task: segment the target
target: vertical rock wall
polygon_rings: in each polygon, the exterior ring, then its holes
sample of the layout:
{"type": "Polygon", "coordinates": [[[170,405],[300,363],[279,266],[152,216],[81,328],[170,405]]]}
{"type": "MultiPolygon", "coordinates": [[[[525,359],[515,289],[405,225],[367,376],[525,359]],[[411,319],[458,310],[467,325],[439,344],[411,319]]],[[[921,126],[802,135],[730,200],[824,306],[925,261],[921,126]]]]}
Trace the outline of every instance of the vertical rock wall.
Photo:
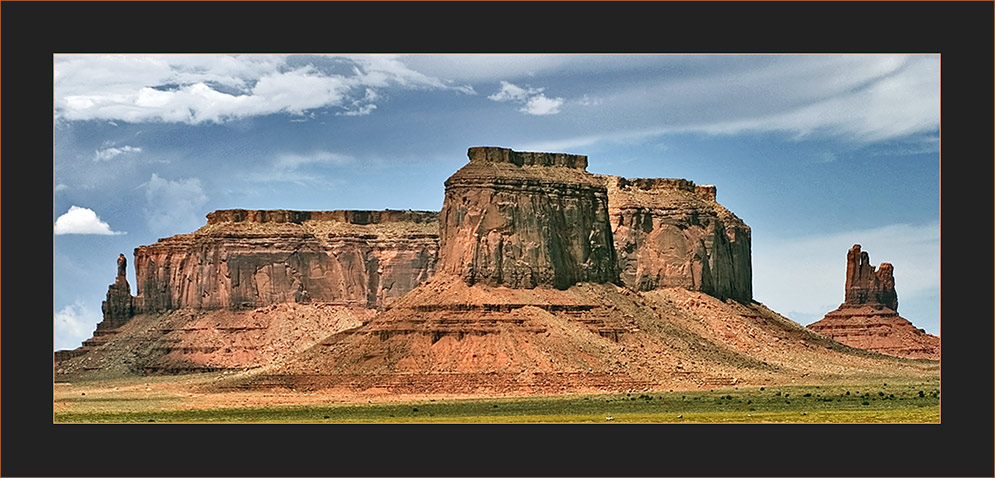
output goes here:
{"type": "Polygon", "coordinates": [[[616,260],[608,217],[608,197],[603,183],[586,170],[587,156],[552,153],[516,152],[506,148],[479,147],[468,149],[469,163],[446,180],[445,200],[440,216],[441,225],[439,271],[459,276],[466,282],[514,288],[552,287],[564,289],[578,282],[612,283],[617,280],[616,260]]]}
{"type": "Polygon", "coordinates": [[[613,176],[601,176],[607,186],[614,245],[617,252],[621,281],[632,290],[645,291],[661,287],[678,287],[704,292],[719,298],[730,298],[746,302],[752,300],[751,229],[740,219],[716,202],[716,188],[710,185],[697,185],[686,179],[650,178],[629,179],[613,176]]]}
{"type": "Polygon", "coordinates": [[[267,211],[223,210],[208,214],[208,224],[195,233],[178,235],[135,249],[138,296],[136,300],[144,310],[157,311],[183,308],[204,309],[242,309],[289,302],[305,303],[313,301],[330,304],[377,308],[402,295],[429,277],[434,271],[438,246],[438,213],[415,211],[267,211]]]}

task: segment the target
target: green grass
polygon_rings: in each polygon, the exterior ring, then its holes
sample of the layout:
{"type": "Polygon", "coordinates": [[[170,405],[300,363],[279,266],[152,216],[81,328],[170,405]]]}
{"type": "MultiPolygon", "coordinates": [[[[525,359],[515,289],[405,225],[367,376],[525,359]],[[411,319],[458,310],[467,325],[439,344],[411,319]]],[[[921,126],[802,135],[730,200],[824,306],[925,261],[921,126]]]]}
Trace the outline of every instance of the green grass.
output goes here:
{"type": "MultiPolygon", "coordinates": [[[[662,423],[666,422],[717,423],[787,422],[792,423],[939,423],[939,388],[937,384],[875,385],[792,386],[694,391],[541,397],[351,404],[297,405],[209,409],[153,409],[123,402],[115,409],[102,408],[89,412],[57,412],[54,421],[79,423],[108,422],[118,423],[165,422],[198,423],[202,422],[351,423],[533,423],[537,422],[596,423],[662,423]]],[[[84,395],[70,401],[92,405],[84,395]]],[[[102,398],[106,404],[119,402],[102,398]]]]}

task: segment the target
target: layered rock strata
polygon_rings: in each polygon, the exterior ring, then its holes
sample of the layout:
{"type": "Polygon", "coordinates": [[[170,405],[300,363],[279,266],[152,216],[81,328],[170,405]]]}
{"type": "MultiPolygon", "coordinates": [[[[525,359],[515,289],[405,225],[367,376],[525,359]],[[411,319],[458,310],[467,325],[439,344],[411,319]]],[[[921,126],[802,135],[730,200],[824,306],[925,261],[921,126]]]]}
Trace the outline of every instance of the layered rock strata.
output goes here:
{"type": "Polygon", "coordinates": [[[703,292],[722,299],[729,298],[744,302],[752,301],[751,230],[743,221],[716,201],[716,188],[711,185],[698,185],[686,179],[648,178],[631,179],[612,176],[603,176],[607,189],[612,231],[622,283],[633,290],[644,291],[668,287],[678,287],[703,292]]]}
{"type": "Polygon", "coordinates": [[[517,288],[551,287],[564,289],[578,282],[604,283],[617,281],[615,256],[608,216],[608,196],[603,182],[586,171],[588,157],[568,154],[520,152],[494,147],[475,147],[468,150],[469,163],[445,181],[445,200],[440,216],[441,230],[439,272],[458,276],[468,283],[517,288]]]}
{"type": "Polygon", "coordinates": [[[317,303],[301,304],[285,303],[249,310],[179,310],[150,314],[139,314],[98,341],[91,340],[75,351],[57,351],[54,372],[56,380],[75,379],[80,377],[97,378],[130,375],[176,374],[227,370],[238,371],[271,365],[287,359],[332,334],[356,327],[369,320],[377,312],[373,309],[329,305],[317,303]]]}
{"type": "Polygon", "coordinates": [[[847,253],[845,300],[837,309],[826,314],[824,318],[807,326],[811,330],[853,347],[893,356],[940,360],[940,338],[927,333],[899,315],[897,310],[898,302],[894,276],[894,267],[889,263],[882,263],[877,270],[870,264],[868,254],[856,243],[847,253]]]}
{"type": "Polygon", "coordinates": [[[316,302],[325,304],[377,308],[409,291],[432,275],[435,268],[438,245],[438,213],[421,211],[330,211],[246,210],[234,209],[209,213],[207,225],[190,234],[177,235],[135,249],[137,290],[136,302],[144,311],[159,311],[186,308],[203,310],[252,308],[281,303],[301,303],[316,302]]]}
{"type": "Polygon", "coordinates": [[[586,173],[586,157],[546,153],[524,153],[498,148],[470,148],[470,163],[448,179],[442,212],[438,270],[431,279],[389,305],[368,323],[331,336],[286,362],[260,371],[257,375],[220,384],[223,389],[340,389],[350,393],[549,393],[633,390],[660,386],[703,387],[792,380],[814,373],[838,376],[844,370],[899,370],[903,364],[831,341],[749,300],[749,228],[715,202],[714,189],[679,180],[613,180],[611,193],[605,179],[586,173]],[[633,268],[632,289],[617,284],[615,244],[609,222],[609,207],[613,197],[621,204],[615,217],[626,229],[625,246],[661,263],[655,271],[633,268]],[[745,300],[722,300],[705,293],[686,290],[691,287],[745,300]]]}

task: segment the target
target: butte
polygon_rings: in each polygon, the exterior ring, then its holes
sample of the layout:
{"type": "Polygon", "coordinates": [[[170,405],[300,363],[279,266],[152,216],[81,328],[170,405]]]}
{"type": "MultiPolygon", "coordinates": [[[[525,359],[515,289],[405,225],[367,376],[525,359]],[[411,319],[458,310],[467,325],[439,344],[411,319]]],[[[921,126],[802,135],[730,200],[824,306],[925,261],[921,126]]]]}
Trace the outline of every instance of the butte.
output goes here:
{"type": "Polygon", "coordinates": [[[845,292],[844,302],[836,309],[826,314],[824,318],[807,326],[808,328],[842,343],[858,348],[899,357],[935,360],[940,360],[940,338],[925,332],[898,314],[898,299],[895,287],[894,268],[891,263],[881,263],[877,271],[870,263],[868,253],[861,250],[860,244],[855,244],[847,253],[845,292]]]}
{"type": "Polygon", "coordinates": [[[339,391],[348,394],[469,395],[516,395],[596,392],[764,384],[843,377],[858,373],[920,373],[922,366],[842,345],[781,316],[752,299],[749,227],[715,201],[716,188],[673,179],[627,179],[589,174],[586,155],[521,152],[503,148],[479,147],[468,150],[469,163],[445,181],[445,200],[439,216],[439,253],[433,277],[387,305],[369,323],[333,334],[289,359],[218,384],[222,390],[339,391]]]}

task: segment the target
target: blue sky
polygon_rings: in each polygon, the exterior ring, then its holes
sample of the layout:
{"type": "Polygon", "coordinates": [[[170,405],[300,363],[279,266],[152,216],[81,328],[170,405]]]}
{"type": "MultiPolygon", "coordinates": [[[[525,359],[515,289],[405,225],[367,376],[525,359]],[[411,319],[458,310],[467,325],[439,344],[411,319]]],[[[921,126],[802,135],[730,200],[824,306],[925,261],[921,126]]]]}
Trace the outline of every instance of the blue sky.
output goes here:
{"type": "Polygon", "coordinates": [[[717,186],[718,200],[753,228],[754,299],[805,325],[842,303],[846,250],[860,242],[874,263],[894,263],[900,314],[931,333],[939,335],[939,104],[940,64],[938,55],[375,55],[361,56],[269,55],[55,55],[54,60],[54,349],[77,347],[100,321],[100,304],[116,272],[116,256],[123,251],[129,260],[129,280],[134,294],[133,248],[204,225],[206,213],[220,208],[355,209],[441,209],[444,180],[465,163],[467,147],[489,145],[524,150],[587,154],[590,172],[636,177],[680,177],[717,186]]]}

